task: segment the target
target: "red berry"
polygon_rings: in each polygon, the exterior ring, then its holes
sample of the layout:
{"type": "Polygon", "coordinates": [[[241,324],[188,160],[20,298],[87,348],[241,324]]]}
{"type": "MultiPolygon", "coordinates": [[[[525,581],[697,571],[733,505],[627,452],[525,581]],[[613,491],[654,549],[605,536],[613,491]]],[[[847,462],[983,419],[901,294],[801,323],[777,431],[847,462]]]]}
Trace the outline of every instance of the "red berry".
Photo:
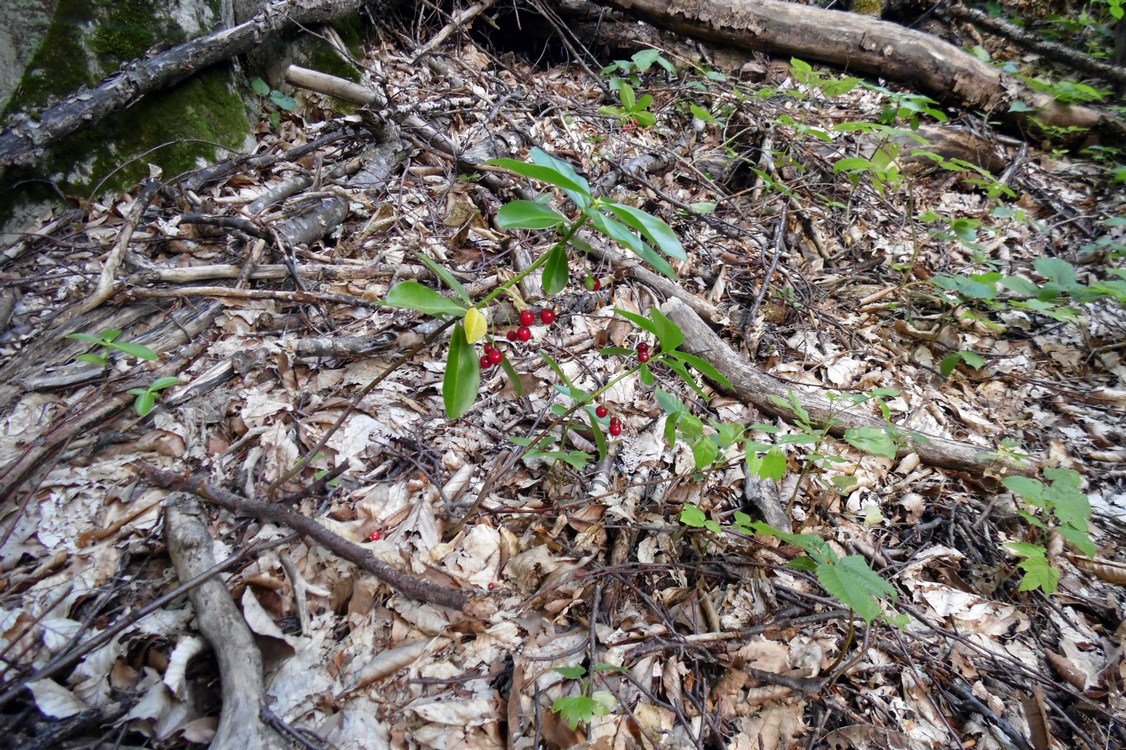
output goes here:
{"type": "Polygon", "coordinates": [[[379,541],[382,536],[381,531],[375,530],[370,533],[369,537],[370,541],[379,541]]]}
{"type": "Polygon", "coordinates": [[[493,364],[490,360],[488,355],[482,355],[479,361],[482,369],[488,369],[493,364]]]}
{"type": "Polygon", "coordinates": [[[603,405],[600,405],[595,409],[597,417],[601,418],[605,418],[609,412],[608,408],[603,405]]]}
{"type": "Polygon", "coordinates": [[[599,278],[594,278],[592,285],[591,290],[596,292],[601,289],[601,283],[599,278]]]}
{"type": "Polygon", "coordinates": [[[506,335],[506,338],[510,341],[515,342],[517,339],[517,330],[509,330],[506,335]]]}
{"type": "Polygon", "coordinates": [[[528,326],[532,325],[535,321],[535,314],[530,310],[525,310],[520,313],[520,322],[522,326],[528,326]]]}
{"type": "Polygon", "coordinates": [[[637,344],[636,348],[638,352],[646,351],[646,352],[650,350],[650,346],[648,342],[642,341],[637,344]]]}
{"type": "Polygon", "coordinates": [[[610,419],[609,427],[609,431],[612,436],[616,437],[621,435],[622,431],[622,423],[618,417],[614,417],[610,419]]]}
{"type": "Polygon", "coordinates": [[[494,348],[491,342],[486,341],[483,345],[483,353],[487,354],[494,349],[494,348]]]}
{"type": "Polygon", "coordinates": [[[540,313],[540,318],[543,324],[548,325],[553,323],[556,317],[554,310],[545,308],[540,313]]]}
{"type": "Polygon", "coordinates": [[[496,365],[501,363],[503,361],[504,357],[503,353],[498,349],[492,348],[487,353],[486,357],[490,364],[496,365]]]}
{"type": "Polygon", "coordinates": [[[643,363],[647,363],[650,359],[650,354],[648,350],[642,350],[638,352],[638,358],[639,362],[643,363]]]}
{"type": "Polygon", "coordinates": [[[531,331],[529,327],[525,325],[520,327],[516,332],[517,338],[521,341],[525,342],[529,340],[532,336],[531,331]]]}
{"type": "Polygon", "coordinates": [[[489,590],[493,590],[497,587],[495,582],[489,582],[488,584],[488,588],[489,590]]]}

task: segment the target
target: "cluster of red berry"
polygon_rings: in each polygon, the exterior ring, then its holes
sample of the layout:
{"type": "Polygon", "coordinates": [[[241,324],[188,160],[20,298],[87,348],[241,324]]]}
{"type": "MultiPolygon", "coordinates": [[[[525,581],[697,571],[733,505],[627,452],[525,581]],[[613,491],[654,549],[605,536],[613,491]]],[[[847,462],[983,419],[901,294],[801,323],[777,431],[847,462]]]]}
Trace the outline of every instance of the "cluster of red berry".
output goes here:
{"type": "MultiPolygon", "coordinates": [[[[622,424],[620,419],[615,416],[610,419],[609,426],[609,431],[612,436],[616,437],[620,435],[622,431],[622,424]]],[[[595,413],[600,419],[608,416],[609,412],[608,408],[603,405],[596,406],[595,413]]]]}
{"type": "Polygon", "coordinates": [[[638,355],[638,361],[641,363],[647,363],[650,359],[650,345],[646,342],[643,341],[637,344],[636,348],[638,355]]]}
{"type": "MultiPolygon", "coordinates": [[[[531,327],[536,321],[537,315],[531,310],[525,310],[520,313],[519,321],[520,325],[517,329],[509,330],[506,335],[507,340],[511,342],[527,342],[532,338],[531,327]]],[[[504,359],[504,354],[490,342],[485,342],[483,349],[484,353],[480,359],[480,365],[483,370],[495,365],[499,365],[504,359]]],[[[545,325],[550,325],[556,320],[556,312],[548,307],[540,310],[538,318],[545,325]]]]}

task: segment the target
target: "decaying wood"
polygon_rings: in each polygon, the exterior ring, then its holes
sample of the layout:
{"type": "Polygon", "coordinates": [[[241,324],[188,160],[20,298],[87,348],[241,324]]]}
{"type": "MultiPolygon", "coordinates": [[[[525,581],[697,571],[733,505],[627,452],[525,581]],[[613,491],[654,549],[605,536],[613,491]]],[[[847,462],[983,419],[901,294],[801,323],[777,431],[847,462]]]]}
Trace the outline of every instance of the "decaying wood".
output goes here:
{"type": "MultiPolygon", "coordinates": [[[[190,591],[189,596],[196,614],[198,629],[209,642],[217,657],[222,689],[223,705],[212,747],[245,750],[285,749],[289,745],[259,719],[266,704],[262,657],[250,630],[222,581],[212,577],[190,591]]],[[[199,501],[187,493],[174,493],[167,501],[164,526],[169,554],[181,583],[188,581],[216,565],[212,551],[213,541],[208,531],[199,501]]]]}
{"type": "Polygon", "coordinates": [[[610,4],[637,15],[658,26],[695,38],[776,55],[829,63],[854,71],[897,80],[937,99],[1010,117],[1020,124],[1028,123],[1028,113],[1007,113],[1009,102],[1019,99],[1036,108],[1035,118],[1051,126],[1088,128],[1112,138],[1126,139],[1126,121],[1089,107],[1063,105],[958,48],[927,33],[857,14],[828,10],[776,0],[607,0],[610,4]]]}
{"type": "Polygon", "coordinates": [[[315,520],[290,509],[283,504],[248,500],[225,490],[201,477],[186,477],[149,469],[147,476],[158,485],[194,493],[211,503],[237,515],[283,524],[333,553],[367,571],[404,596],[419,601],[462,611],[473,608],[475,602],[467,593],[428,582],[396,569],[378,558],[370,551],[335,534],[315,520]]]}
{"type": "Polygon", "coordinates": [[[362,6],[362,0],[291,0],[284,3],[271,3],[262,11],[244,23],[191,40],[146,59],[135,61],[92,91],[83,90],[74,94],[64,102],[37,115],[24,120],[0,135],[0,167],[34,162],[42,149],[69,135],[135,103],[143,96],[170,86],[209,66],[251,50],[265,39],[295,25],[309,25],[345,17],[362,6]]]}
{"type": "MultiPolygon", "coordinates": [[[[775,402],[775,397],[787,401],[789,392],[793,390],[818,427],[830,423],[830,433],[839,437],[848,429],[867,427],[884,428],[888,426],[884,421],[864,415],[843,411],[819,394],[801,391],[754,368],[720,338],[694,311],[677,299],[670,299],[660,308],[685,334],[684,350],[705,359],[730,381],[737,397],[767,413],[789,420],[794,418],[793,412],[775,402]]],[[[1020,466],[1001,459],[995,454],[973,445],[911,430],[897,428],[899,458],[914,452],[925,464],[972,473],[979,477],[1023,474],[1034,471],[1036,467],[1020,466]]]]}

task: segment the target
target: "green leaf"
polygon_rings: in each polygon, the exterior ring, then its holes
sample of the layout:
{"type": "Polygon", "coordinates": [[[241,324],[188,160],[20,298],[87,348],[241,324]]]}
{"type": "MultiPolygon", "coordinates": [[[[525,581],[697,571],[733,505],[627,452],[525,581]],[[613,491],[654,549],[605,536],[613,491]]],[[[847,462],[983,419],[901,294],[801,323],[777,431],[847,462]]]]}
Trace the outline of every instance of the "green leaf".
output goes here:
{"type": "Polygon", "coordinates": [[[610,709],[603,704],[585,695],[558,698],[552,705],[552,710],[562,718],[571,730],[575,730],[580,723],[586,724],[595,716],[603,716],[608,714],[610,709]]]}
{"type": "Polygon", "coordinates": [[[940,372],[943,377],[949,377],[952,372],[957,368],[961,361],[961,353],[955,352],[943,358],[940,364],[940,372]]]}
{"type": "Polygon", "coordinates": [[[897,456],[897,449],[895,441],[886,428],[864,427],[845,430],[844,439],[851,445],[864,452],[878,456],[893,459],[897,456]]]}
{"type": "Polygon", "coordinates": [[[592,671],[595,673],[628,673],[629,670],[621,666],[603,662],[599,662],[593,666],[592,671]]]}
{"type": "Polygon", "coordinates": [[[153,410],[156,400],[156,394],[146,390],[134,389],[130,389],[129,393],[136,393],[136,398],[134,404],[135,411],[142,417],[146,416],[153,410]]]}
{"type": "Polygon", "coordinates": [[[695,441],[692,445],[692,450],[695,463],[697,470],[701,470],[714,462],[718,454],[718,448],[713,440],[708,436],[702,436],[695,441]]]}
{"type": "Polygon", "coordinates": [[[1037,479],[1021,476],[1012,476],[1002,479],[1002,485],[1019,496],[1039,507],[1043,507],[1045,485],[1037,479]]]}
{"type": "Polygon", "coordinates": [[[636,66],[638,73],[645,73],[653,63],[661,59],[660,52],[655,49],[645,49],[634,54],[631,58],[636,66]]]}
{"type": "Polygon", "coordinates": [[[730,382],[722,373],[707,361],[694,355],[679,351],[667,351],[668,354],[686,363],[717,384],[730,390],[734,390],[734,386],[730,382]]]}
{"type": "Polygon", "coordinates": [[[671,414],[687,411],[687,408],[683,401],[676,396],[658,387],[654,392],[654,397],[658,404],[666,413],[671,414]]]}
{"type": "Polygon", "coordinates": [[[256,78],[251,83],[252,90],[257,94],[261,96],[268,96],[271,90],[269,85],[265,81],[260,78],[256,78]]]}
{"type": "Polygon", "coordinates": [[[388,291],[385,302],[391,306],[416,310],[431,315],[448,315],[461,316],[465,314],[468,306],[449,299],[416,281],[411,280],[400,283],[388,291]]]}
{"type": "MultiPolygon", "coordinates": [[[[662,360],[665,365],[674,372],[691,388],[703,399],[707,400],[708,396],[696,382],[685,366],[682,362],[672,357],[663,357],[662,360]]],[[[642,365],[647,371],[648,365],[642,365]]]]}
{"type": "Polygon", "coordinates": [[[667,256],[681,260],[689,260],[676,233],[672,231],[672,227],[662,221],[657,217],[633,207],[607,200],[605,206],[626,224],[641,233],[644,238],[654,244],[667,256]]]}
{"type": "Polygon", "coordinates": [[[591,225],[629,249],[641,258],[655,270],[673,279],[677,278],[676,274],[671,265],[651,247],[643,241],[624,224],[597,211],[587,212],[591,225]]]}
{"type": "Polygon", "coordinates": [[[1018,567],[1026,572],[1017,590],[1024,592],[1039,588],[1049,595],[1057,590],[1060,578],[1060,571],[1051,565],[1045,556],[1042,554],[1038,556],[1030,556],[1023,559],[1018,563],[1018,567]]]}
{"type": "Polygon", "coordinates": [[[624,108],[628,111],[632,111],[635,107],[636,101],[635,93],[631,86],[623,80],[619,78],[617,91],[621,102],[624,108]]]}
{"type": "Polygon", "coordinates": [[[762,457],[761,462],[758,468],[758,476],[763,479],[772,479],[776,481],[780,480],[784,474],[787,467],[787,462],[785,454],[780,447],[775,446],[762,457]]]}
{"type": "Polygon", "coordinates": [[[572,390],[579,390],[573,383],[560,366],[551,356],[541,351],[540,356],[556,374],[560,379],[564,383],[572,390]]]}
{"type": "Polygon", "coordinates": [[[844,558],[835,564],[820,564],[815,572],[819,582],[828,592],[863,618],[869,624],[882,613],[878,598],[896,598],[896,591],[893,586],[870,569],[863,556],[853,555],[844,558]]]}
{"type": "Polygon", "coordinates": [[[567,251],[563,245],[557,244],[550,251],[542,270],[542,285],[547,296],[554,296],[563,290],[569,282],[569,268],[567,251]]]}
{"type": "Polygon", "coordinates": [[[1098,549],[1085,529],[1065,524],[1057,528],[1058,532],[1069,542],[1087,556],[1092,557],[1097,555],[1098,549]]]}
{"type": "Polygon", "coordinates": [[[518,398],[524,397],[523,384],[517,372],[511,363],[510,358],[506,356],[501,362],[501,365],[518,398]]]}
{"type": "Polygon", "coordinates": [[[418,259],[442,280],[446,283],[449,288],[457,294],[458,298],[462,300],[467,307],[472,306],[473,302],[465,288],[451,272],[443,266],[422,253],[420,251],[417,255],[418,259]]]}
{"type": "Polygon", "coordinates": [[[1035,260],[1034,267],[1037,273],[1067,289],[1077,285],[1077,277],[1075,268],[1068,262],[1058,258],[1042,257],[1035,260]]]}
{"type": "Polygon", "coordinates": [[[480,364],[474,348],[467,342],[463,324],[459,321],[455,326],[451,336],[443,387],[443,397],[446,413],[452,419],[460,418],[471,408],[477,396],[480,384],[480,364]]]}
{"type": "Polygon", "coordinates": [[[148,386],[148,390],[154,392],[166,389],[173,386],[177,385],[181,382],[178,377],[169,376],[158,379],[148,386]]]}
{"type": "Polygon", "coordinates": [[[695,528],[703,528],[708,520],[707,517],[699,507],[691,504],[685,504],[682,508],[679,518],[680,522],[687,526],[695,528]]]}
{"type": "Polygon", "coordinates": [[[577,680],[583,678],[586,673],[585,667],[580,664],[566,667],[559,667],[553,668],[557,673],[568,679],[577,680]]]}
{"type": "MultiPolygon", "coordinates": [[[[680,328],[657,308],[653,307],[650,311],[649,317],[653,322],[655,328],[654,332],[660,343],[663,351],[670,352],[680,346],[686,340],[680,328]]],[[[692,355],[681,355],[687,358],[692,358],[692,355]]]]}
{"type": "Polygon", "coordinates": [[[689,102],[689,107],[691,114],[702,121],[708,123],[712,123],[716,122],[715,117],[706,109],[694,103],[689,102]]]}
{"type": "Polygon", "coordinates": [[[497,225],[502,228],[545,229],[554,227],[567,222],[566,218],[538,201],[516,200],[504,205],[497,214],[497,225]]]}
{"type": "Polygon", "coordinates": [[[655,322],[638,314],[618,308],[612,310],[617,314],[633,323],[644,330],[656,336],[659,334],[655,322]]]}
{"type": "Polygon", "coordinates": [[[114,342],[109,344],[110,347],[123,352],[138,359],[149,361],[155,361],[159,359],[158,355],[149,348],[140,344],[125,342],[114,342]]]}
{"type": "Polygon", "coordinates": [[[975,352],[969,351],[960,351],[959,354],[962,360],[971,367],[976,370],[980,370],[985,363],[985,357],[975,352]]]}
{"type": "Polygon", "coordinates": [[[295,111],[299,108],[297,102],[291,97],[276,89],[270,91],[269,95],[272,102],[279,107],[287,111],[295,111]]]}
{"type": "Polygon", "coordinates": [[[104,366],[108,363],[108,358],[105,354],[100,355],[89,353],[76,356],[76,360],[94,364],[100,366],[104,366]]]}
{"type": "Polygon", "coordinates": [[[535,164],[530,164],[507,158],[489,160],[486,165],[498,166],[514,173],[560,187],[581,209],[589,207],[591,200],[589,188],[585,180],[577,181],[572,179],[554,168],[535,164]]]}
{"type": "Polygon", "coordinates": [[[592,199],[591,191],[588,182],[580,176],[570,163],[552,156],[538,147],[533,147],[530,152],[531,160],[534,164],[546,167],[553,170],[578,187],[577,195],[568,190],[568,194],[576,204],[585,209],[590,206],[592,199]]]}

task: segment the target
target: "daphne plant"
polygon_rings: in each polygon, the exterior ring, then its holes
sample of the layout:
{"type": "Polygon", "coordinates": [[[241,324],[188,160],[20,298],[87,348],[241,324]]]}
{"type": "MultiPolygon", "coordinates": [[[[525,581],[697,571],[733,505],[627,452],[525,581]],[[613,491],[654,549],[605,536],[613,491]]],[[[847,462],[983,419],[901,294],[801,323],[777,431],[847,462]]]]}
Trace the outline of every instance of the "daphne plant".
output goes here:
{"type": "MultiPolygon", "coordinates": [[[[525,269],[475,302],[451,272],[426,257],[420,259],[450,288],[454,296],[450,298],[416,281],[405,281],[390,289],[385,301],[392,306],[411,309],[453,322],[443,382],[443,400],[447,415],[453,419],[465,415],[475,402],[480,385],[481,358],[472,346],[483,339],[493,348],[485,311],[489,305],[532,273],[541,273],[543,290],[549,297],[560,293],[570,281],[571,248],[583,249],[587,246],[576,237],[581,228],[590,227],[631,250],[654,269],[670,277],[677,276],[669,260],[686,260],[686,253],[674,232],[663,220],[632,206],[594,196],[588,182],[568,163],[534,147],[530,163],[507,159],[492,160],[486,164],[559,188],[575,206],[570,217],[550,206],[551,195],[545,195],[536,200],[515,200],[500,208],[496,224],[503,229],[557,230],[562,235],[555,244],[525,269]]],[[[519,381],[506,358],[501,363],[515,385],[519,381]]]]}

